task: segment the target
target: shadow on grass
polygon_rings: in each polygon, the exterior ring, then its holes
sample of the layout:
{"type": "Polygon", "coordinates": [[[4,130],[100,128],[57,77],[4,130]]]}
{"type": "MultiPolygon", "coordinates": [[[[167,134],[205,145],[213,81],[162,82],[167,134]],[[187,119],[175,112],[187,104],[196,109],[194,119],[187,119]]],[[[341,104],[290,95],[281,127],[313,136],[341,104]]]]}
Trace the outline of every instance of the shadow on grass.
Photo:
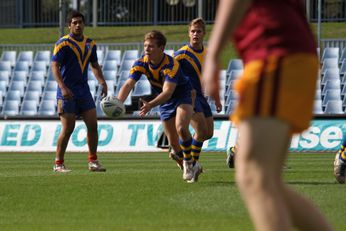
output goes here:
{"type": "Polygon", "coordinates": [[[323,182],[319,181],[320,182],[315,182],[299,181],[291,181],[289,182],[285,182],[286,184],[293,185],[333,185],[338,184],[337,182],[327,181],[323,182]]]}

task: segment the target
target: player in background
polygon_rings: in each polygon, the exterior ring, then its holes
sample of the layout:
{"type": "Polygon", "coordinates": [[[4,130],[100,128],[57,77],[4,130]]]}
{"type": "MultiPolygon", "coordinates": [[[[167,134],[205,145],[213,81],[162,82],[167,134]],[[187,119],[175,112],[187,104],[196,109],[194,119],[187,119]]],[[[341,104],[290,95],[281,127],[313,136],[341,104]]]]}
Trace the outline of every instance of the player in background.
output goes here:
{"type": "Polygon", "coordinates": [[[155,98],[148,102],[142,99],[142,105],[140,109],[140,116],[144,116],[154,107],[159,105],[160,115],[164,130],[170,144],[172,144],[173,140],[177,139],[183,151],[184,158],[183,165],[183,179],[189,182],[200,174],[201,168],[198,163],[193,164],[191,153],[191,148],[192,138],[189,129],[189,124],[193,113],[191,93],[191,85],[187,77],[183,75],[181,68],[177,60],[163,52],[166,44],[166,38],[160,31],[151,31],[144,36],[144,55],[136,60],[130,71],[129,77],[121,88],[118,95],[119,100],[124,102],[135,85],[143,74],[147,77],[153,89],[158,94],[155,98]]]}
{"type": "Polygon", "coordinates": [[[64,156],[71,135],[75,126],[76,116],[81,116],[87,128],[87,142],[89,151],[88,160],[88,165],[89,171],[106,171],[98,161],[97,157],[98,134],[97,127],[97,118],[95,104],[88,85],[88,65],[91,64],[91,68],[102,88],[102,96],[106,96],[108,89],[98,62],[96,51],[96,45],[94,41],[83,34],[85,23],[84,15],[76,11],[72,11],[68,17],[68,26],[70,33],[59,39],[55,45],[51,65],[53,74],[58,84],[57,93],[57,109],[62,126],[61,132],[58,138],[57,145],[55,163],[53,170],[57,172],[67,172],[71,171],[64,166],[64,156]]]}
{"type": "MultiPolygon", "coordinates": [[[[190,21],[188,28],[189,44],[182,47],[174,53],[175,59],[179,61],[181,67],[184,74],[188,76],[193,88],[194,102],[194,113],[191,120],[191,124],[195,132],[193,136],[191,153],[194,162],[198,161],[204,141],[212,138],[214,129],[213,115],[210,106],[204,93],[201,79],[201,75],[206,49],[203,44],[203,40],[206,33],[205,23],[202,18],[197,18],[190,21]]],[[[171,158],[175,160],[179,163],[183,153],[179,152],[170,153],[171,158]]],[[[222,106],[220,100],[215,102],[217,112],[221,112],[222,106]]]]}
{"type": "Polygon", "coordinates": [[[232,37],[236,48],[245,65],[243,74],[235,87],[239,97],[239,102],[232,117],[233,121],[237,123],[240,135],[238,142],[236,158],[236,180],[242,197],[248,210],[256,230],[263,231],[290,230],[294,227],[299,230],[333,230],[330,225],[316,207],[308,200],[288,187],[282,180],[282,168],[287,156],[291,134],[301,132],[308,127],[312,116],[312,110],[319,64],[316,52],[316,44],[305,15],[303,0],[220,0],[213,30],[209,42],[203,73],[203,77],[207,91],[213,98],[219,97],[219,79],[220,55],[227,41],[232,37]]]}
{"type": "Polygon", "coordinates": [[[345,183],[345,179],[346,163],[346,152],[345,154],[346,148],[346,136],[343,137],[343,142],[341,146],[341,147],[336,154],[334,162],[334,173],[335,177],[338,182],[338,183],[343,184],[345,183]]]}

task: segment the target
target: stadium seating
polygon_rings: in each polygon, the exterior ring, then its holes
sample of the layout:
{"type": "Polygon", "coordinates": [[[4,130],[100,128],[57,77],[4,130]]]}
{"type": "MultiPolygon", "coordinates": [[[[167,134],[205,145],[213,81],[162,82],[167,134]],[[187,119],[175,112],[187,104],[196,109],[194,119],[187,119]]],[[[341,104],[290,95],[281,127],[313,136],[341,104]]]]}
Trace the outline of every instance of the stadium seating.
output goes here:
{"type": "Polygon", "coordinates": [[[123,60],[120,65],[119,72],[120,74],[123,71],[129,71],[133,65],[135,61],[136,60],[127,59],[129,60],[123,60]]]}
{"type": "Polygon", "coordinates": [[[33,116],[37,114],[37,108],[38,102],[34,100],[24,100],[21,107],[19,115],[33,116]]]}
{"type": "Polygon", "coordinates": [[[344,113],[342,109],[342,101],[340,100],[329,100],[327,104],[324,111],[324,114],[344,114],[344,113]]]}
{"type": "Polygon", "coordinates": [[[12,72],[6,71],[0,71],[0,81],[6,81],[4,82],[9,83],[10,77],[10,73],[12,72]]]}
{"type": "MultiPolygon", "coordinates": [[[[34,110],[26,110],[30,101],[36,101],[36,114],[50,114],[40,110],[43,101],[52,100],[56,107],[56,94],[57,84],[51,71],[50,65],[51,55],[51,51],[47,50],[34,52],[32,51],[24,51],[20,52],[12,51],[3,51],[0,58],[0,113],[4,112],[6,101],[16,101],[18,105],[18,110],[17,114],[31,116],[34,110]],[[14,91],[19,91],[19,96],[13,97],[14,91]]],[[[337,48],[322,48],[321,68],[318,79],[315,97],[315,101],[319,101],[320,107],[315,105],[314,110],[314,114],[330,114],[334,111],[340,114],[339,108],[335,106],[334,100],[341,103],[343,112],[346,108],[346,48],[341,49],[337,48]],[[326,107],[331,102],[330,106],[326,107]]],[[[133,64],[135,59],[139,57],[140,53],[138,50],[111,50],[102,48],[104,50],[97,50],[99,62],[102,66],[103,73],[109,88],[109,94],[113,95],[117,95],[120,88],[127,79],[129,75],[129,71],[133,64]]],[[[224,107],[224,113],[228,113],[232,112],[237,102],[238,98],[234,90],[234,84],[243,71],[243,62],[239,59],[230,59],[226,70],[221,71],[220,76],[220,82],[221,88],[220,92],[224,107]]],[[[141,79],[136,85],[125,102],[126,107],[129,111],[138,109],[138,99],[139,97],[151,94],[151,88],[147,80],[141,79]]],[[[98,101],[101,90],[95,77],[90,68],[88,70],[88,82],[91,93],[98,101]]],[[[159,115],[155,108],[148,114],[152,115],[159,115]]],[[[215,114],[215,107],[212,101],[208,101],[213,109],[215,114]]],[[[165,52],[171,55],[175,50],[165,50],[165,52]]],[[[14,110],[7,110],[9,115],[12,115],[14,110]]],[[[13,109],[12,103],[9,103],[13,109]]]]}
{"type": "Polygon", "coordinates": [[[56,115],[56,102],[53,100],[42,100],[42,102],[40,104],[38,112],[39,115],[46,115],[44,116],[50,115],[48,116],[56,115]]]}
{"type": "Polygon", "coordinates": [[[105,57],[104,61],[113,61],[113,60],[120,64],[121,60],[121,51],[119,50],[108,50],[105,57]]]}
{"type": "Polygon", "coordinates": [[[3,115],[11,116],[15,116],[19,114],[19,109],[20,101],[16,100],[6,100],[4,103],[4,104],[2,112],[3,115]]]}
{"type": "Polygon", "coordinates": [[[328,47],[324,48],[321,60],[322,62],[326,59],[328,58],[332,58],[338,60],[339,60],[339,56],[340,50],[338,47],[328,47]]]}
{"type": "Polygon", "coordinates": [[[47,67],[49,66],[51,58],[51,51],[47,50],[43,50],[45,51],[37,51],[34,58],[34,62],[38,62],[37,61],[41,62],[41,61],[45,62],[47,67]]]}
{"type": "Polygon", "coordinates": [[[151,95],[151,86],[149,81],[144,77],[138,81],[137,82],[133,91],[132,96],[132,97],[136,97],[147,96],[151,95]]]}
{"type": "Polygon", "coordinates": [[[0,61],[9,61],[11,65],[11,67],[15,67],[14,66],[16,62],[16,60],[17,52],[15,51],[4,51],[1,56],[0,61]]]}
{"type": "Polygon", "coordinates": [[[34,52],[32,51],[22,51],[20,52],[19,52],[17,60],[17,64],[19,62],[27,62],[29,66],[32,66],[34,56],[34,52]]]}
{"type": "Polygon", "coordinates": [[[139,51],[137,50],[126,50],[124,53],[123,58],[122,56],[122,61],[127,60],[134,60],[138,58],[139,56],[139,51]]]}
{"type": "Polygon", "coordinates": [[[12,68],[11,66],[11,62],[9,61],[0,61],[0,71],[7,71],[11,73],[12,68]]]}

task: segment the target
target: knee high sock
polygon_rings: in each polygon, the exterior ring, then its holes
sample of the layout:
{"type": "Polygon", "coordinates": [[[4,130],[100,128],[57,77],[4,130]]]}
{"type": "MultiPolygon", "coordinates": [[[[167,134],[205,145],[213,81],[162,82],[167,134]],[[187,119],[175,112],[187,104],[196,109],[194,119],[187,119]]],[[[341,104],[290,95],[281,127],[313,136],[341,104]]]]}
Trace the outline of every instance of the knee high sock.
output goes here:
{"type": "Polygon", "coordinates": [[[194,139],[192,139],[192,144],[191,149],[192,157],[194,161],[195,162],[199,160],[199,158],[203,144],[203,140],[202,142],[200,142],[194,139]]]}
{"type": "Polygon", "coordinates": [[[182,147],[184,159],[186,161],[190,161],[192,159],[191,152],[191,147],[192,139],[190,139],[186,141],[180,140],[179,138],[179,142],[181,149],[182,147]]]}

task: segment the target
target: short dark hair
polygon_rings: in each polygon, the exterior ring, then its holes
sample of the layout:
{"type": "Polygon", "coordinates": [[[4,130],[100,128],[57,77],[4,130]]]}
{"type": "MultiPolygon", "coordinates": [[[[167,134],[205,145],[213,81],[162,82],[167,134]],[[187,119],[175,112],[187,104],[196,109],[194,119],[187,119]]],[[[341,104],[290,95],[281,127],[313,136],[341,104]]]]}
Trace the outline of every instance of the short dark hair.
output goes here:
{"type": "Polygon", "coordinates": [[[85,18],[83,14],[76,10],[72,10],[68,15],[67,19],[68,25],[70,25],[72,21],[73,18],[81,17],[84,24],[85,22],[85,18]]]}
{"type": "Polygon", "coordinates": [[[154,30],[150,32],[146,34],[145,33],[144,40],[145,41],[149,39],[153,39],[157,41],[156,42],[158,46],[162,46],[165,47],[167,40],[165,36],[164,36],[162,32],[155,30],[154,30]]]}

